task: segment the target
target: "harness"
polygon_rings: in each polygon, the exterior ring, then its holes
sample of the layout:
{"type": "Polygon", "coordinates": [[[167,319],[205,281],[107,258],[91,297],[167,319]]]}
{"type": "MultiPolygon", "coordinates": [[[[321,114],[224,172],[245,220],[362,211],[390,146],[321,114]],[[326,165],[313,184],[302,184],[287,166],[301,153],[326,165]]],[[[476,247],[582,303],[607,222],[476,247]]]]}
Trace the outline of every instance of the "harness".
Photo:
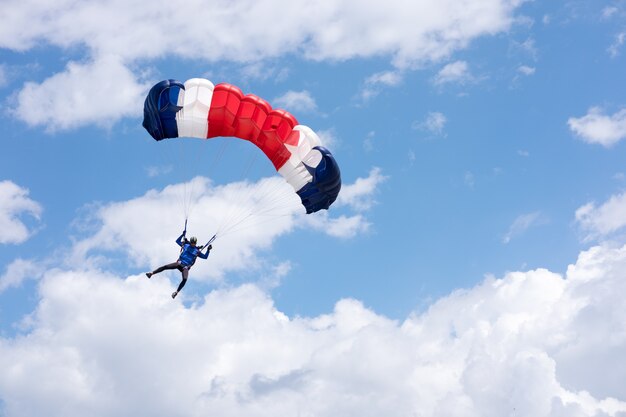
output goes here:
{"type": "Polygon", "coordinates": [[[197,246],[193,246],[188,243],[183,245],[178,261],[182,266],[188,268],[192,266],[195,262],[198,255],[200,251],[197,246]]]}

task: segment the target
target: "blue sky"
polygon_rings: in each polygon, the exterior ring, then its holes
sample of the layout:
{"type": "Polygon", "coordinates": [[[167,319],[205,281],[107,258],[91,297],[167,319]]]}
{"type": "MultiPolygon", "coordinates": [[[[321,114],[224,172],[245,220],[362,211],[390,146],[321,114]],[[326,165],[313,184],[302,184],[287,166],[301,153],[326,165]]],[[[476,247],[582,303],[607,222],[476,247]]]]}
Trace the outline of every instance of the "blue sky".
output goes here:
{"type": "Polygon", "coordinates": [[[626,313],[618,296],[625,289],[626,227],[626,3],[622,1],[565,1],[478,0],[471,2],[392,2],[386,6],[347,1],[324,4],[297,2],[162,2],[157,5],[104,0],[79,2],[7,1],[0,8],[0,76],[2,153],[0,171],[0,358],[7,370],[0,378],[0,415],[69,415],[88,411],[91,416],[125,415],[145,406],[149,394],[131,384],[154,380],[156,393],[187,378],[191,386],[174,394],[190,401],[179,410],[166,395],[149,409],[153,415],[198,415],[213,409],[224,415],[331,415],[602,415],[626,414],[625,368],[613,366],[626,352],[626,313]],[[196,77],[231,83],[293,113],[300,122],[314,129],[340,162],[344,188],[330,211],[304,216],[289,195],[270,223],[253,216],[244,229],[218,238],[210,258],[195,265],[186,288],[174,302],[169,296],[180,277],[165,273],[148,281],[142,273],[176,258],[175,240],[188,213],[190,232],[207,240],[236,205],[251,206],[268,186],[289,193],[262,154],[242,141],[225,139],[155,142],[141,126],[143,100],[150,86],[165,78],[184,80],[196,77]],[[153,363],[176,356],[177,340],[185,346],[180,373],[173,364],[153,372],[153,363]],[[136,349],[163,343],[128,371],[136,349]],[[66,383],[26,391],[33,380],[62,378],[66,383]],[[368,389],[382,393],[379,400],[369,400],[368,389]],[[108,406],[97,398],[116,399],[118,406],[108,406]],[[371,371],[362,375],[358,363],[367,363],[371,371]],[[107,335],[119,342],[95,344],[107,335]],[[490,383],[481,366],[497,375],[490,383]]]}

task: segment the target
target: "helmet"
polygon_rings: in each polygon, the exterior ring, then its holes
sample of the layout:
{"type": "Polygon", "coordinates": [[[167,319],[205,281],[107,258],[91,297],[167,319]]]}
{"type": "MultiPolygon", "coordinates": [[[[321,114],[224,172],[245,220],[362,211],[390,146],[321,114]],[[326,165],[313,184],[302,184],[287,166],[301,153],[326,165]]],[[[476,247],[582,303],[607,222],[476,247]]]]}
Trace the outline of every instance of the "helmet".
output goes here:
{"type": "Polygon", "coordinates": [[[194,235],[194,237],[191,237],[189,240],[191,244],[195,244],[197,243],[197,239],[194,235]]]}

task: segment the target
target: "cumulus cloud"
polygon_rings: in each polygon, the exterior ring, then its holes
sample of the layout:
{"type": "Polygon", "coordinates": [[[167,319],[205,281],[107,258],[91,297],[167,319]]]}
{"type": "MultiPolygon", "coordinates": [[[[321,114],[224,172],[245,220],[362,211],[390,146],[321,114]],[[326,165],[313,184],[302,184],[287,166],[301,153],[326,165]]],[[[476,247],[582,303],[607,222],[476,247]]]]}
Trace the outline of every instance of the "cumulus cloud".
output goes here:
{"type": "Polygon", "coordinates": [[[437,74],[433,79],[434,85],[441,85],[451,83],[465,84],[473,79],[469,71],[467,61],[458,61],[445,65],[437,74]]]}
{"type": "Polygon", "coordinates": [[[502,240],[505,244],[510,242],[514,238],[519,236],[526,232],[528,229],[539,224],[543,223],[545,220],[542,215],[539,211],[523,214],[517,217],[510,226],[508,231],[505,235],[502,240]]]}
{"type": "Polygon", "coordinates": [[[42,210],[41,205],[29,197],[29,190],[21,187],[11,181],[5,180],[0,182],[0,244],[13,243],[21,243],[27,240],[32,234],[33,230],[26,225],[22,219],[24,215],[39,220],[42,210]]]}
{"type": "Polygon", "coordinates": [[[311,112],[316,110],[317,106],[315,100],[308,91],[304,90],[299,92],[295,91],[289,91],[277,98],[272,102],[274,108],[283,107],[292,111],[311,112]]]}
{"type": "Polygon", "coordinates": [[[198,177],[187,183],[175,184],[160,190],[153,190],[135,199],[89,208],[89,216],[80,221],[89,226],[94,232],[75,243],[70,262],[82,262],[86,259],[98,263],[105,259],[96,256],[104,251],[119,252],[128,257],[135,267],[154,268],[165,263],[173,262],[177,255],[175,239],[182,232],[185,216],[189,216],[188,235],[196,235],[201,243],[208,241],[212,234],[217,233],[218,237],[211,255],[210,267],[200,260],[194,268],[194,276],[201,280],[212,280],[221,279],[225,272],[259,268],[260,261],[256,254],[269,246],[274,239],[294,229],[297,216],[302,214],[303,210],[298,197],[283,179],[276,177],[264,179],[256,183],[241,182],[215,186],[206,178],[198,177]]]}
{"type": "MultiPolygon", "coordinates": [[[[232,1],[227,4],[217,3],[157,0],[151,8],[139,3],[130,5],[120,0],[88,0],[78,3],[67,0],[46,3],[35,0],[8,0],[3,3],[5,12],[0,34],[0,47],[23,52],[42,44],[85,52],[79,62],[70,64],[66,70],[41,82],[27,83],[19,98],[18,109],[37,103],[35,98],[54,105],[46,115],[21,113],[28,123],[63,129],[93,122],[105,123],[104,118],[114,121],[123,116],[136,115],[126,104],[134,102],[142,83],[130,68],[165,56],[210,62],[233,62],[252,68],[259,68],[258,63],[286,56],[297,55],[312,60],[340,61],[357,58],[387,57],[395,69],[401,70],[448,58],[453,52],[465,48],[474,39],[506,31],[515,20],[515,12],[524,0],[477,0],[469,7],[458,2],[430,0],[418,3],[405,1],[393,5],[377,2],[362,4],[349,0],[335,1],[320,5],[300,0],[288,3],[275,0],[260,2],[249,0],[232,1]],[[103,94],[110,100],[83,107],[75,107],[84,102],[83,94],[87,96],[111,91],[124,92],[124,98],[113,98],[111,94],[103,94]],[[62,85],[64,99],[48,96],[59,89],[55,86],[62,85]],[[78,113],[72,116],[66,106],[78,113]],[[271,10],[281,12],[267,14],[271,10]]],[[[389,83],[394,71],[381,75],[376,83],[389,83]]]]}
{"type": "Polygon", "coordinates": [[[386,181],[389,177],[382,174],[382,169],[375,167],[370,170],[368,177],[362,178],[358,178],[354,183],[343,186],[336,202],[337,206],[349,206],[356,210],[361,211],[368,210],[375,204],[374,195],[382,183],[386,181]]]}
{"type": "Polygon", "coordinates": [[[320,5],[302,1],[292,2],[288,5],[277,1],[256,2],[249,0],[234,1],[227,5],[202,2],[158,1],[151,9],[140,5],[128,5],[120,0],[72,2],[63,0],[49,4],[31,0],[25,1],[9,0],[6,4],[7,15],[0,33],[0,47],[26,51],[42,41],[62,47],[86,45],[90,50],[118,55],[128,59],[157,57],[169,53],[189,58],[213,61],[228,60],[248,62],[299,51],[311,59],[344,59],[384,55],[390,55],[398,67],[420,61],[438,59],[465,45],[474,38],[506,30],[513,23],[515,10],[524,2],[517,0],[484,0],[473,2],[471,7],[453,2],[429,1],[417,4],[410,2],[393,5],[378,3],[360,4],[356,9],[354,2],[346,0],[320,5]],[[281,10],[269,18],[267,10],[281,10]]]}
{"type": "Polygon", "coordinates": [[[143,102],[148,86],[139,83],[136,76],[116,57],[108,56],[86,63],[70,62],[64,71],[53,76],[40,83],[27,82],[17,94],[17,104],[13,112],[16,117],[33,126],[45,126],[47,130],[66,129],[91,124],[95,124],[104,127],[110,127],[119,119],[126,116],[138,116],[143,108],[143,102]]]}
{"type": "Polygon", "coordinates": [[[352,184],[346,183],[331,210],[306,215],[297,194],[281,177],[266,178],[255,182],[240,182],[216,186],[208,178],[198,177],[187,183],[171,185],[161,190],[151,190],[144,195],[127,201],[92,206],[85,210],[87,214],[75,223],[87,231],[85,236],[76,239],[71,254],[67,256],[69,264],[86,264],[104,266],[117,254],[129,260],[132,267],[152,268],[174,261],[177,254],[174,240],[182,232],[185,216],[189,216],[188,235],[196,235],[202,244],[217,232],[217,237],[209,262],[198,261],[194,268],[194,278],[209,281],[221,280],[228,271],[247,271],[272,268],[257,255],[269,248],[276,238],[303,227],[319,230],[331,236],[345,238],[353,237],[369,229],[370,223],[362,212],[371,206],[379,185],[385,178],[376,167],[367,178],[359,178],[352,184]],[[353,214],[335,214],[342,206],[350,210],[353,214]]]}
{"type": "Polygon", "coordinates": [[[623,229],[626,224],[626,192],[611,196],[608,200],[599,206],[592,202],[587,203],[576,210],[575,217],[578,224],[585,234],[585,239],[594,239],[607,237],[616,232],[623,229]]]}
{"type": "Polygon", "coordinates": [[[389,177],[382,174],[382,170],[377,167],[373,167],[367,177],[358,177],[354,183],[342,185],[342,189],[333,207],[337,208],[346,207],[357,213],[350,215],[343,215],[333,218],[325,211],[319,212],[314,216],[306,216],[299,221],[312,229],[321,231],[331,236],[339,238],[352,238],[369,230],[372,225],[364,213],[373,207],[376,203],[375,197],[382,183],[386,181],[389,177]]]}
{"type": "Polygon", "coordinates": [[[578,118],[572,117],[568,119],[568,123],[570,130],[580,137],[583,141],[593,144],[599,144],[607,148],[612,146],[626,137],[626,109],[622,109],[612,115],[605,115],[600,107],[592,107],[585,116],[578,118]]]}
{"type": "Polygon", "coordinates": [[[489,277],[473,288],[456,291],[432,304],[425,313],[415,313],[401,321],[391,320],[353,299],[340,299],[332,312],[314,317],[289,317],[277,309],[269,295],[252,284],[211,292],[190,307],[162,296],[172,289],[167,281],[150,281],[140,276],[122,278],[100,271],[53,270],[45,274],[39,289],[40,302],[28,321],[28,328],[14,338],[0,338],[0,396],[3,400],[3,416],[12,417],[81,415],[86,412],[95,417],[144,414],[154,416],[189,415],[251,416],[286,415],[337,416],[417,415],[435,417],[451,415],[497,417],[512,414],[524,417],[581,416],[620,416],[626,413],[626,366],[622,360],[626,342],[626,312],[622,298],[626,288],[623,272],[626,268],[626,246],[620,248],[596,247],[582,253],[564,276],[542,269],[510,273],[500,279],[489,277]]]}

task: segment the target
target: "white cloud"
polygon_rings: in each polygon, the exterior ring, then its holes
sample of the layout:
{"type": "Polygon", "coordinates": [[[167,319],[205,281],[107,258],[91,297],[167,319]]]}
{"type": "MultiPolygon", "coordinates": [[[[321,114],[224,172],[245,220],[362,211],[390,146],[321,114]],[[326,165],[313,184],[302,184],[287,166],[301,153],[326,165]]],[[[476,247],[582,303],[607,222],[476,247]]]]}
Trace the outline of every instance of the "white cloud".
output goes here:
{"type": "Polygon", "coordinates": [[[393,4],[374,3],[362,4],[347,0],[332,2],[322,5],[297,0],[287,5],[282,2],[271,0],[260,3],[249,0],[232,1],[227,5],[202,2],[158,1],[150,9],[141,4],[129,5],[121,0],[85,1],[78,4],[65,0],[49,3],[32,0],[9,0],[4,4],[7,15],[0,33],[0,47],[25,51],[43,41],[62,47],[85,45],[93,52],[119,55],[125,60],[158,57],[168,53],[188,58],[215,61],[232,60],[238,62],[251,62],[300,51],[308,58],[342,60],[358,57],[389,55],[397,66],[405,66],[426,60],[437,60],[464,46],[474,38],[504,31],[513,23],[515,9],[524,2],[515,0],[483,0],[473,2],[471,7],[453,2],[426,1],[419,4],[407,1],[393,4]],[[268,14],[270,10],[281,10],[279,14],[268,14]]]}
{"type": "Polygon", "coordinates": [[[400,72],[396,71],[387,71],[378,73],[372,75],[366,79],[366,84],[371,85],[398,86],[401,82],[404,76],[400,72]]]}
{"type": "Polygon", "coordinates": [[[626,413],[626,366],[622,360],[626,344],[626,311],[624,307],[626,246],[620,248],[596,247],[580,254],[578,261],[568,267],[566,277],[542,269],[510,273],[501,279],[488,278],[473,288],[457,291],[435,302],[426,312],[413,314],[401,322],[388,319],[353,299],[338,300],[332,312],[315,317],[288,317],[276,308],[268,295],[253,285],[213,291],[188,307],[163,295],[172,290],[170,283],[133,276],[123,279],[98,271],[53,270],[41,280],[39,305],[29,319],[26,334],[0,339],[0,391],[5,417],[88,415],[96,417],[127,415],[249,416],[286,415],[336,416],[341,415],[378,416],[386,415],[438,417],[450,415],[496,417],[512,414],[531,417],[618,417],[626,413]]]}
{"type": "Polygon", "coordinates": [[[439,112],[428,112],[425,120],[417,122],[413,122],[412,127],[414,129],[427,131],[435,135],[440,136],[445,136],[444,128],[447,122],[447,118],[443,113],[439,112]]]}
{"type": "Polygon", "coordinates": [[[336,202],[337,206],[349,206],[358,211],[362,211],[370,209],[375,204],[374,195],[382,183],[386,181],[389,177],[382,174],[382,170],[377,167],[371,169],[368,177],[364,178],[360,177],[354,183],[343,186],[336,202]]]}
{"type": "Polygon", "coordinates": [[[371,224],[363,214],[357,214],[350,216],[342,215],[332,219],[327,212],[319,212],[315,214],[307,216],[301,220],[302,224],[311,229],[319,231],[336,238],[348,239],[367,232],[370,228],[371,224]]]}
{"type": "Polygon", "coordinates": [[[525,55],[528,56],[534,60],[537,60],[537,56],[538,52],[534,39],[529,38],[522,42],[512,41],[512,49],[519,51],[525,55]]]}
{"type": "Polygon", "coordinates": [[[17,259],[8,265],[4,274],[0,276],[0,293],[11,287],[19,287],[24,281],[29,279],[34,280],[39,278],[45,270],[37,263],[31,260],[17,259]]]}
{"type": "Polygon", "coordinates": [[[622,109],[612,115],[605,115],[600,107],[592,107],[585,116],[578,118],[572,117],[568,119],[568,124],[571,130],[576,134],[581,137],[583,141],[593,144],[599,144],[608,148],[615,144],[626,137],[626,109],[622,109]]]}
{"type": "Polygon", "coordinates": [[[618,56],[620,52],[621,47],[622,47],[626,40],[626,32],[619,32],[615,37],[615,38],[614,42],[610,45],[608,49],[607,49],[611,57],[614,58],[618,56]]]}
{"type": "Polygon", "coordinates": [[[81,264],[105,266],[116,253],[129,259],[133,267],[152,268],[174,261],[178,254],[174,241],[183,230],[185,216],[189,217],[188,236],[196,235],[201,243],[205,243],[216,232],[218,236],[208,261],[199,260],[194,267],[194,278],[203,281],[220,280],[227,273],[233,271],[251,271],[272,268],[258,254],[268,249],[274,240],[299,228],[311,228],[335,237],[350,238],[367,231],[371,224],[361,212],[368,209],[374,202],[373,197],[380,183],[386,179],[375,167],[367,178],[358,178],[354,184],[345,183],[330,211],[306,215],[298,196],[282,177],[265,178],[255,183],[242,182],[215,186],[207,178],[198,177],[187,183],[171,185],[162,190],[152,190],[142,196],[131,200],[90,207],[86,217],[78,220],[77,226],[88,231],[88,235],[76,240],[71,254],[66,256],[68,264],[81,264]],[[350,215],[336,215],[335,210],[343,206],[358,213],[350,215]]]}
{"type": "Polygon", "coordinates": [[[27,240],[33,233],[21,218],[24,214],[39,220],[42,210],[41,205],[28,197],[29,190],[21,187],[10,181],[9,180],[0,181],[0,244],[13,243],[21,243],[27,240]]]}
{"type": "Polygon", "coordinates": [[[89,209],[90,218],[83,219],[83,223],[91,223],[96,232],[76,242],[70,262],[102,262],[102,251],[124,252],[136,267],[155,268],[159,265],[175,261],[178,254],[178,248],[174,241],[183,230],[185,216],[189,215],[188,236],[196,235],[201,243],[205,243],[217,231],[218,237],[208,261],[199,260],[194,267],[194,279],[211,280],[221,279],[227,271],[252,270],[261,267],[262,261],[256,255],[270,246],[273,240],[296,228],[296,218],[304,212],[298,197],[290,186],[280,177],[267,178],[255,183],[240,182],[214,187],[207,178],[198,177],[187,183],[171,185],[162,190],[153,190],[138,198],[89,209]]]}
{"type": "Polygon", "coordinates": [[[335,218],[331,218],[328,212],[323,211],[300,219],[301,223],[312,229],[320,231],[334,237],[347,239],[368,232],[372,224],[363,213],[373,207],[376,203],[375,196],[381,184],[386,181],[389,177],[382,174],[382,170],[377,167],[373,167],[367,177],[360,177],[352,184],[343,184],[341,191],[333,207],[337,208],[344,207],[348,207],[357,213],[349,216],[345,215],[341,215],[335,218]]]}
{"type": "Polygon", "coordinates": [[[611,6],[606,6],[602,11],[602,17],[606,19],[607,19],[619,12],[619,10],[617,7],[611,6]]]}
{"type": "Polygon", "coordinates": [[[366,78],[364,86],[360,93],[360,98],[364,103],[377,96],[384,87],[393,87],[399,85],[403,79],[403,74],[399,71],[386,71],[374,74],[366,78]]]}
{"type": "Polygon", "coordinates": [[[413,150],[409,150],[408,152],[408,156],[409,162],[412,166],[415,163],[416,159],[416,155],[414,151],[413,150]]]}
{"type": "Polygon", "coordinates": [[[8,82],[8,78],[7,74],[6,65],[2,64],[0,64],[0,88],[6,86],[8,82]]]}
{"type": "Polygon", "coordinates": [[[173,168],[170,164],[166,166],[150,166],[146,168],[146,174],[151,178],[160,176],[168,174],[172,172],[173,168]]]}
{"type": "Polygon", "coordinates": [[[445,65],[438,73],[434,78],[433,81],[435,85],[441,85],[445,84],[452,83],[464,84],[472,80],[473,78],[468,69],[468,65],[466,61],[455,61],[455,62],[445,65]]]}
{"type": "Polygon", "coordinates": [[[530,228],[539,224],[543,223],[545,220],[539,211],[523,214],[517,217],[510,226],[508,231],[503,238],[503,243],[509,243],[512,239],[521,235],[527,231],[530,228]]]}
{"type": "Polygon", "coordinates": [[[148,86],[139,84],[136,77],[117,57],[107,56],[92,62],[84,63],[70,62],[64,72],[54,75],[41,83],[27,82],[16,95],[17,101],[16,106],[12,111],[15,116],[32,126],[44,125],[47,130],[66,129],[89,124],[94,124],[104,127],[110,127],[119,119],[126,116],[139,116],[148,86]]]}
{"type": "Polygon", "coordinates": [[[464,182],[466,186],[470,188],[474,188],[475,184],[475,175],[470,171],[466,171],[464,175],[464,182]]]}
{"type": "Polygon", "coordinates": [[[311,112],[316,110],[317,106],[314,99],[308,91],[304,90],[299,92],[293,91],[289,91],[274,100],[272,104],[274,108],[283,107],[289,110],[291,112],[297,111],[306,112],[311,112]]]}
{"type": "Polygon", "coordinates": [[[586,204],[577,209],[575,214],[576,220],[581,228],[586,234],[586,239],[593,239],[606,237],[622,229],[626,226],[626,192],[611,196],[608,201],[599,206],[592,202],[586,204]]]}
{"type": "Polygon", "coordinates": [[[523,66],[518,67],[518,72],[524,75],[528,75],[526,76],[532,75],[536,72],[536,68],[527,66],[525,65],[521,65],[523,66]]]}
{"type": "Polygon", "coordinates": [[[316,132],[320,139],[323,146],[332,149],[336,149],[340,147],[340,142],[334,129],[330,129],[322,130],[316,131],[316,132]]]}
{"type": "MultiPolygon", "coordinates": [[[[50,76],[42,82],[26,84],[17,106],[21,111],[28,105],[40,107],[35,98],[53,105],[51,113],[21,113],[27,123],[45,125],[51,129],[64,129],[95,122],[106,125],[122,117],[136,115],[136,97],[143,89],[135,68],[156,58],[187,59],[216,63],[235,62],[251,73],[259,75],[260,62],[296,55],[312,60],[340,61],[356,58],[387,57],[395,69],[401,70],[448,58],[456,51],[465,48],[474,39],[506,31],[515,20],[515,12],[524,0],[477,0],[469,7],[461,3],[430,0],[418,3],[403,0],[399,3],[356,3],[352,0],[335,1],[320,5],[300,0],[288,3],[275,0],[260,2],[245,0],[217,3],[156,0],[150,8],[141,3],[129,4],[121,0],[99,0],[42,2],[38,0],[7,0],[2,4],[5,13],[0,33],[0,47],[23,52],[42,44],[85,53],[79,59],[82,63],[71,63],[64,72],[50,76]],[[88,101],[94,94],[108,99],[88,101]],[[61,85],[63,94],[49,95],[58,91],[61,85]]],[[[388,86],[396,75],[391,71],[380,76],[376,82],[388,86]]]]}
{"type": "Polygon", "coordinates": [[[375,137],[376,135],[374,131],[369,131],[363,143],[363,147],[366,152],[371,152],[375,150],[375,137]]]}

